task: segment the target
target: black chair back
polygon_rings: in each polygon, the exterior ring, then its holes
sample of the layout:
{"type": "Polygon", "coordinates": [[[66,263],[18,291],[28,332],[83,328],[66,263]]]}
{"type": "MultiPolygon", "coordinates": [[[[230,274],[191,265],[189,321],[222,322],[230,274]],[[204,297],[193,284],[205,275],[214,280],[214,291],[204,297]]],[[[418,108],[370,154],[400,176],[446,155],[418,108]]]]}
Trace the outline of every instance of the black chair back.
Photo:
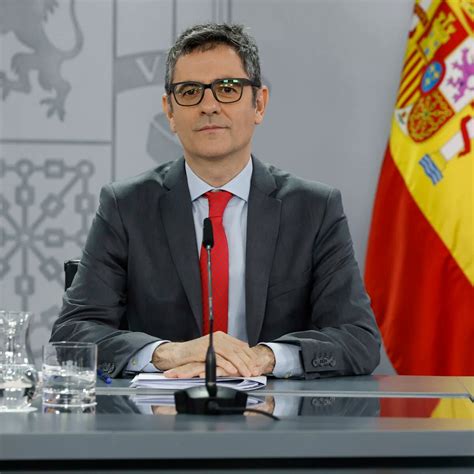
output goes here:
{"type": "Polygon", "coordinates": [[[71,285],[76,274],[80,260],[78,259],[72,259],[65,262],[64,261],[65,283],[65,290],[67,290],[71,285]]]}
{"type": "MultiPolygon", "coordinates": [[[[65,282],[65,291],[70,287],[77,272],[79,263],[80,263],[80,259],[72,259],[64,262],[65,282]]],[[[120,322],[119,329],[122,330],[129,330],[128,321],[125,313],[120,322]]]]}

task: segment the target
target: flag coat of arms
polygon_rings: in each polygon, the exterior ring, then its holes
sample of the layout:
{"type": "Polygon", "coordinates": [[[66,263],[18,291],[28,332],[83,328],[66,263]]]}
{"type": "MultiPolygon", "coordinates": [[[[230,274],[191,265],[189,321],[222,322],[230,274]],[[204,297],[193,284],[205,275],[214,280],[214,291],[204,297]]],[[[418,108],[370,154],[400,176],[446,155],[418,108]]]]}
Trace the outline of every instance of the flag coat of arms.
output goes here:
{"type": "Polygon", "coordinates": [[[473,347],[474,343],[474,162],[472,143],[474,135],[474,0],[418,0],[415,5],[392,123],[389,142],[382,167],[374,205],[367,255],[365,280],[388,355],[397,373],[409,375],[474,375],[473,347]]]}

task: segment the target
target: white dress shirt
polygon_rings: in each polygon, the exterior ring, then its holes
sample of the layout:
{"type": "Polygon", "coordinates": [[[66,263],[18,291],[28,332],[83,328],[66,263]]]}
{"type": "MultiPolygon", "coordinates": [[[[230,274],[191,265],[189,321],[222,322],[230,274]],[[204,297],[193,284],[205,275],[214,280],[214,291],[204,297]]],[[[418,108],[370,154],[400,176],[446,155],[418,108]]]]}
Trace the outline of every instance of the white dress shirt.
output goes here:
{"type": "MultiPolygon", "coordinates": [[[[246,323],[245,298],[245,266],[248,200],[253,167],[251,158],[248,163],[242,171],[230,181],[218,189],[227,191],[233,194],[224,212],[223,223],[228,243],[229,253],[229,288],[228,311],[228,334],[243,341],[248,342],[246,323]]],[[[196,247],[199,256],[201,248],[204,218],[208,217],[209,209],[208,200],[203,195],[207,192],[215,189],[196,175],[186,162],[185,166],[188,185],[192,202],[192,208],[196,238],[196,247]]],[[[273,376],[280,377],[302,376],[303,372],[298,346],[281,343],[262,343],[271,348],[274,353],[276,362],[273,372],[273,376]]],[[[154,350],[161,344],[169,341],[162,340],[149,344],[133,355],[126,368],[127,371],[140,371],[151,372],[157,370],[150,361],[154,350]]]]}

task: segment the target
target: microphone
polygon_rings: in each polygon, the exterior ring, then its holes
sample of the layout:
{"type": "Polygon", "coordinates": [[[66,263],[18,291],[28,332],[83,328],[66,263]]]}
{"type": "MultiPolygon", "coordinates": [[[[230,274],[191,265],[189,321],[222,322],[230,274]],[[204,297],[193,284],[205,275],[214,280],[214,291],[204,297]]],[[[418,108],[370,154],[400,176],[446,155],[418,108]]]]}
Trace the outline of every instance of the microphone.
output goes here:
{"type": "Polygon", "coordinates": [[[211,257],[211,250],[214,245],[212,222],[209,218],[205,218],[203,224],[203,239],[202,244],[205,248],[207,252],[208,291],[209,307],[209,325],[210,329],[209,334],[209,346],[206,354],[205,369],[205,384],[210,397],[215,397],[217,392],[216,377],[216,360],[213,342],[213,326],[214,320],[213,309],[212,286],[211,257]]]}
{"type": "Polygon", "coordinates": [[[203,222],[203,237],[202,244],[210,253],[210,249],[212,249],[214,245],[213,231],[212,224],[210,218],[205,218],[203,222]]]}
{"type": "Polygon", "coordinates": [[[233,389],[216,385],[216,358],[213,343],[213,322],[214,324],[212,289],[211,254],[211,250],[214,245],[212,223],[209,218],[205,218],[203,224],[203,239],[202,244],[207,252],[208,291],[209,305],[209,344],[205,361],[205,387],[199,386],[175,392],[175,401],[176,409],[179,414],[243,414],[246,408],[247,398],[247,393],[233,389]]]}

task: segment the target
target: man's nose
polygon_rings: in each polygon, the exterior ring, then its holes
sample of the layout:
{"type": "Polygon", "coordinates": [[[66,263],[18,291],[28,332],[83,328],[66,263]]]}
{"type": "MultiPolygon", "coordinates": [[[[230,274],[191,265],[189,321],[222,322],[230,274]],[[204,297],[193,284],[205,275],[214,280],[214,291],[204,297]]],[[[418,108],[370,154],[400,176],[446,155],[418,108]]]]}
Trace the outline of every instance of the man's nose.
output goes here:
{"type": "Polygon", "coordinates": [[[204,95],[200,103],[201,113],[206,114],[210,114],[219,113],[221,109],[220,103],[215,98],[211,89],[207,89],[204,91],[204,95]]]}

